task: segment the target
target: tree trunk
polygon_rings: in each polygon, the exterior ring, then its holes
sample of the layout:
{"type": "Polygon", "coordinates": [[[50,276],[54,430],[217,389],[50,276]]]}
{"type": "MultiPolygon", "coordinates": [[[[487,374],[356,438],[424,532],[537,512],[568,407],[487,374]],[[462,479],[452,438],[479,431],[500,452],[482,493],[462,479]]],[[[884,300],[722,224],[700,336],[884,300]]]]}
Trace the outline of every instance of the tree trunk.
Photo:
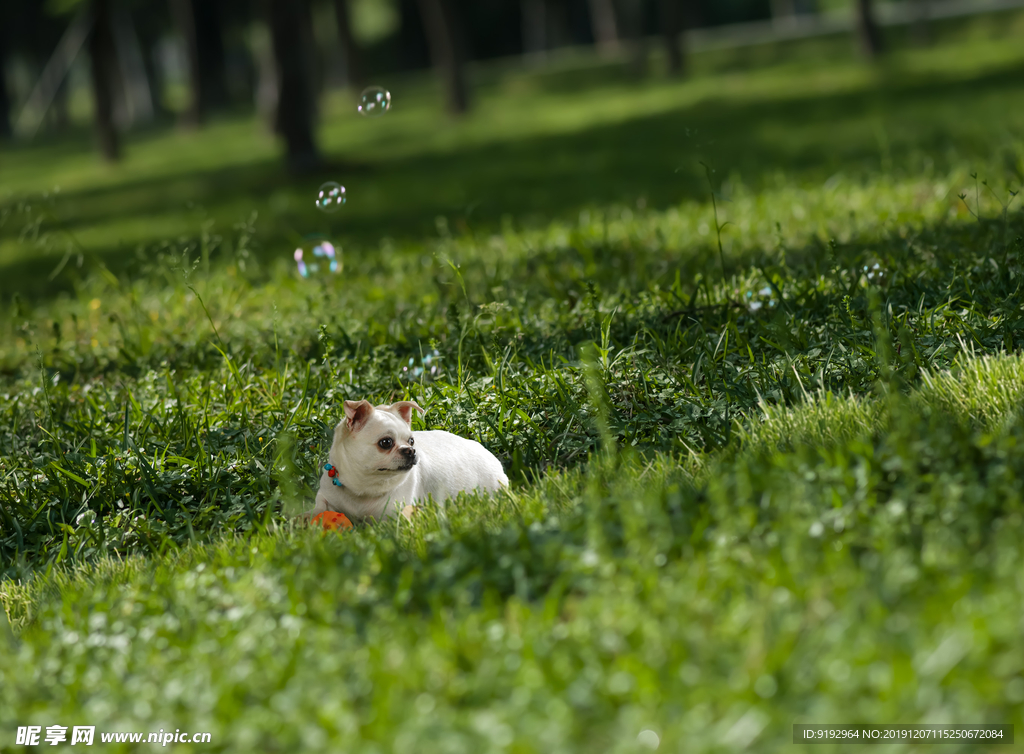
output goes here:
{"type": "Polygon", "coordinates": [[[311,5],[312,0],[301,0],[295,3],[296,9],[300,22],[300,36],[293,40],[292,44],[298,46],[303,54],[303,65],[305,69],[310,91],[311,118],[313,123],[317,121],[318,105],[321,96],[326,88],[327,78],[324,72],[324,66],[319,47],[317,43],[311,5]]]}
{"type": "Polygon", "coordinates": [[[91,73],[94,102],[96,133],[101,154],[106,161],[115,161],[120,157],[118,136],[114,123],[114,98],[113,85],[117,78],[115,46],[111,14],[110,0],[93,0],[94,25],[89,42],[89,50],[91,61],[91,73]]]}
{"type": "Polygon", "coordinates": [[[167,113],[163,100],[164,83],[161,70],[157,56],[158,52],[155,42],[147,40],[143,42],[143,60],[145,71],[149,84],[152,109],[155,117],[160,118],[164,117],[167,113]]]}
{"type": "Polygon", "coordinates": [[[126,128],[132,124],[152,120],[154,113],[149,78],[146,72],[141,46],[133,19],[126,9],[122,9],[114,17],[115,40],[119,64],[120,84],[119,91],[121,96],[124,119],[117,122],[126,128]]]}
{"type": "Polygon", "coordinates": [[[784,21],[789,19],[796,14],[796,6],[794,0],[771,0],[770,5],[771,14],[773,21],[784,21]]]}
{"type": "Polygon", "coordinates": [[[547,48],[547,17],[546,0],[521,0],[520,8],[522,21],[521,25],[523,53],[533,62],[542,60],[547,48]]]}
{"type": "Polygon", "coordinates": [[[684,71],[683,53],[681,40],[682,24],[682,15],[680,5],[683,0],[660,0],[660,22],[666,50],[667,62],[667,69],[670,76],[680,76],[684,71]]]}
{"type": "Polygon", "coordinates": [[[428,68],[431,62],[426,30],[423,21],[423,15],[419,6],[419,0],[398,0],[397,5],[400,18],[400,25],[397,38],[398,48],[396,59],[396,63],[401,70],[428,68]]]}
{"type": "Polygon", "coordinates": [[[6,41],[4,38],[4,33],[0,30],[0,139],[6,138],[12,136],[12,127],[10,117],[10,96],[7,88],[6,71],[6,41]]]}
{"type": "Polygon", "coordinates": [[[454,114],[462,114],[468,110],[468,96],[464,69],[465,55],[458,33],[458,24],[452,0],[418,0],[426,31],[433,64],[442,77],[446,90],[448,111],[454,114]]]}
{"type": "Polygon", "coordinates": [[[929,27],[930,5],[929,0],[914,0],[913,4],[914,8],[914,18],[912,24],[912,36],[916,43],[922,45],[927,45],[930,41],[931,36],[929,27]]]}
{"type": "Polygon", "coordinates": [[[223,25],[218,4],[212,0],[170,0],[172,16],[185,45],[190,93],[190,101],[183,119],[187,125],[198,126],[210,111],[225,106],[227,102],[226,68],[223,35],[223,25]]]}
{"type": "Polygon", "coordinates": [[[191,0],[191,8],[193,15],[196,40],[196,52],[199,69],[200,107],[203,116],[215,110],[224,108],[228,101],[226,75],[225,51],[220,3],[209,0],[191,0]]]}
{"type": "Polygon", "coordinates": [[[159,57],[160,52],[158,44],[166,29],[165,19],[163,15],[150,7],[130,14],[135,26],[142,59],[141,61],[150,97],[149,105],[154,117],[162,119],[167,113],[163,100],[164,83],[159,57]]]}
{"type": "Polygon", "coordinates": [[[881,33],[874,16],[872,5],[872,0],[856,0],[858,31],[862,53],[870,59],[876,59],[883,51],[883,43],[881,33]]]}
{"type": "Polygon", "coordinates": [[[337,23],[339,40],[341,44],[345,68],[346,84],[355,89],[362,89],[366,84],[359,52],[353,36],[351,25],[348,0],[335,0],[335,12],[337,23]]]}
{"type": "Polygon", "coordinates": [[[619,30],[613,0],[589,0],[589,8],[594,39],[599,52],[603,54],[616,52],[619,47],[619,30]]]}
{"type": "Polygon", "coordinates": [[[269,29],[265,24],[261,24],[253,35],[253,54],[256,65],[257,79],[254,94],[254,103],[260,117],[264,122],[269,131],[276,133],[276,110],[279,97],[279,85],[276,60],[273,51],[273,44],[269,29]]]}
{"type": "Polygon", "coordinates": [[[66,130],[70,126],[69,109],[69,89],[67,77],[66,76],[57,88],[49,109],[48,116],[54,129],[60,131],[66,130]]]}
{"type": "Polygon", "coordinates": [[[185,44],[185,48],[190,92],[189,103],[182,119],[187,126],[196,127],[202,122],[203,110],[202,81],[196,25],[193,10],[193,0],[170,0],[172,16],[185,44]]]}
{"type": "Polygon", "coordinates": [[[647,73],[648,52],[644,32],[645,0],[622,0],[620,8],[623,12],[623,24],[629,39],[629,70],[635,77],[642,77],[647,73]]]}
{"type": "Polygon", "coordinates": [[[287,162],[289,169],[298,172],[314,169],[321,164],[320,157],[315,141],[313,120],[315,112],[314,91],[302,44],[297,43],[304,38],[302,0],[268,0],[268,20],[276,64],[278,85],[278,99],[276,108],[275,131],[285,139],[287,152],[287,162]]]}

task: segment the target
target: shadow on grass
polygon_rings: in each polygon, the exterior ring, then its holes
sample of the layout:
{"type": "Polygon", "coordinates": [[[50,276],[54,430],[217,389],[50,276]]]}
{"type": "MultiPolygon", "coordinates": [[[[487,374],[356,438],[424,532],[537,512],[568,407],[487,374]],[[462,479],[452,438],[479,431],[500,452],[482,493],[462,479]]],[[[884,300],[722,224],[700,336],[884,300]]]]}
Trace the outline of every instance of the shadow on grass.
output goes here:
{"type": "MultiPolygon", "coordinates": [[[[581,208],[645,200],[647,208],[662,209],[686,200],[706,201],[708,188],[700,161],[714,165],[718,176],[735,175],[755,191],[783,176],[798,185],[811,185],[839,172],[855,178],[881,174],[883,161],[894,174],[917,169],[926,158],[939,172],[959,160],[988,159],[1017,116],[1024,85],[1024,67],[1018,64],[969,79],[922,77],[897,72],[871,89],[753,102],[717,98],[656,115],[644,115],[571,133],[472,146],[447,154],[428,154],[363,166],[335,166],[319,175],[300,178],[287,175],[275,159],[169,177],[154,177],[109,187],[61,193],[54,227],[77,233],[107,225],[100,241],[88,240],[87,255],[116,272],[131,268],[136,249],[154,248],[183,236],[196,238],[204,221],[213,220],[214,232],[224,234],[237,222],[258,211],[262,257],[271,258],[287,255],[295,237],[313,231],[328,232],[355,248],[375,246],[382,238],[419,239],[434,232],[436,216],[460,218],[478,232],[497,229],[506,215],[528,222],[574,217],[581,208]],[[311,186],[344,173],[351,202],[338,215],[324,216],[314,210],[311,186]]],[[[69,286],[69,276],[47,281],[64,252],[42,250],[0,262],[0,294],[44,298],[69,286]]],[[[10,219],[0,236],[16,237],[18,230],[10,219]]]]}

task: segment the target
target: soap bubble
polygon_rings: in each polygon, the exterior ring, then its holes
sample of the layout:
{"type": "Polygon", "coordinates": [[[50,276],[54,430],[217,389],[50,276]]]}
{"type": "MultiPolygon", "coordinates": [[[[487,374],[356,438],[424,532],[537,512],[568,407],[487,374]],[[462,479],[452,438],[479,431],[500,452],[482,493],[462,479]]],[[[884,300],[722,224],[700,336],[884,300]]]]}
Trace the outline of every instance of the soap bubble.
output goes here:
{"type": "Polygon", "coordinates": [[[757,312],[766,304],[770,307],[774,307],[777,303],[774,297],[774,292],[771,286],[765,285],[755,293],[748,290],[745,295],[747,300],[747,308],[752,312],[757,312]]]}
{"type": "Polygon", "coordinates": [[[391,99],[390,93],[382,87],[376,86],[367,87],[361,94],[357,109],[360,114],[370,117],[377,117],[382,115],[390,109],[391,99]]]}
{"type": "Polygon", "coordinates": [[[328,242],[323,243],[314,247],[313,251],[314,257],[322,257],[329,261],[329,270],[334,273],[338,272],[339,268],[335,250],[332,244],[328,242]]]}
{"type": "Polygon", "coordinates": [[[97,517],[94,511],[87,509],[78,515],[75,520],[76,526],[83,527],[87,527],[95,525],[97,520],[97,517]]]}
{"type": "Polygon", "coordinates": [[[637,737],[637,740],[640,745],[651,750],[657,750],[660,745],[660,737],[654,730],[646,729],[640,732],[637,737]]]}
{"type": "Polygon", "coordinates": [[[337,211],[346,201],[346,191],[345,187],[333,181],[323,183],[319,189],[316,204],[317,208],[325,212],[332,213],[337,211]]]}
{"type": "Polygon", "coordinates": [[[343,266],[341,258],[341,249],[325,239],[313,238],[307,240],[305,244],[295,249],[293,255],[300,277],[309,278],[321,272],[326,273],[339,273],[343,266]]]}
{"type": "Polygon", "coordinates": [[[438,363],[440,357],[439,353],[436,349],[421,358],[418,366],[415,358],[410,358],[407,366],[403,366],[401,377],[404,379],[420,379],[422,376],[428,379],[432,379],[440,374],[440,367],[438,363]]]}
{"type": "Polygon", "coordinates": [[[872,267],[864,266],[863,270],[866,275],[868,281],[873,281],[877,279],[881,284],[884,273],[885,274],[884,270],[880,267],[879,263],[875,262],[872,267]]]}

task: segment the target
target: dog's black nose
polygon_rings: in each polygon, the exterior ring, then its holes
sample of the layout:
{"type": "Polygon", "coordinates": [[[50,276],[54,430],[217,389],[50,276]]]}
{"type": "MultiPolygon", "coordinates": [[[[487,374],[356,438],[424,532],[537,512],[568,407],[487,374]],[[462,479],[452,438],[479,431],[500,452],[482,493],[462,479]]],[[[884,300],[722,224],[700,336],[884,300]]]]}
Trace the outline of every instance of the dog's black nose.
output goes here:
{"type": "Polygon", "coordinates": [[[406,446],[399,449],[400,454],[406,458],[411,459],[415,457],[415,449],[411,447],[406,446]]]}

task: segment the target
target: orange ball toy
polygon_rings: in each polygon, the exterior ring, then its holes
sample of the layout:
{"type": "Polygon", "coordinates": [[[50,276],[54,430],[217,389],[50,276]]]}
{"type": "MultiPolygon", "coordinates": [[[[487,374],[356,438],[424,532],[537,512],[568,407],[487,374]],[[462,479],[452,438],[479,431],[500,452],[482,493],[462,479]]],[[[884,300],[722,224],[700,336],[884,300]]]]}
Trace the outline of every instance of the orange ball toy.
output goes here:
{"type": "Polygon", "coordinates": [[[319,514],[312,519],[311,523],[321,525],[325,531],[352,528],[353,524],[345,514],[333,511],[326,511],[319,514]]]}

